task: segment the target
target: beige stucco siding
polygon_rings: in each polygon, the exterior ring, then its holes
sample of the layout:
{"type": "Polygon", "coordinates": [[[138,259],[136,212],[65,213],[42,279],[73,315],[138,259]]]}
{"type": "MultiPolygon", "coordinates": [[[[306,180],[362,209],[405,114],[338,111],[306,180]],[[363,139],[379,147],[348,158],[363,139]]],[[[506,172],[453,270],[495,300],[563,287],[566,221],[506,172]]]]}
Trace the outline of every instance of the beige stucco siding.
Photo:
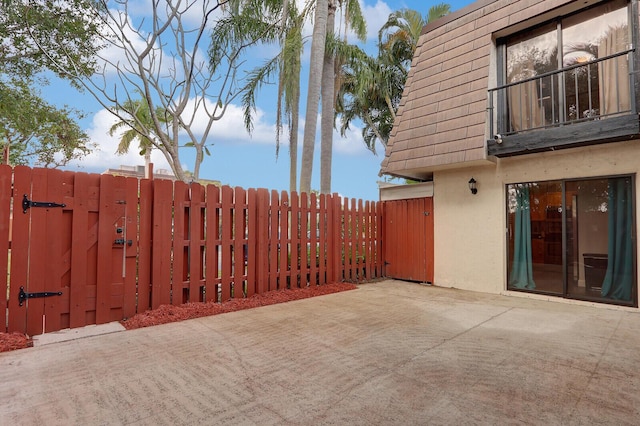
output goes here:
{"type": "Polygon", "coordinates": [[[420,38],[403,96],[381,167],[381,173],[417,178],[429,178],[435,171],[444,167],[467,166],[467,162],[490,161],[486,154],[487,122],[487,90],[496,82],[495,59],[495,34],[558,7],[572,2],[565,0],[478,1],[457,12],[444,24],[425,27],[425,31],[420,38]]]}
{"type": "MultiPolygon", "coordinates": [[[[434,172],[434,203],[435,285],[495,293],[506,292],[506,203],[505,186],[511,183],[605,176],[640,173],[640,140],[499,159],[495,165],[438,171],[434,172]],[[467,182],[473,176],[477,180],[478,194],[471,195],[467,182]]],[[[636,200],[640,199],[639,186],[636,181],[636,200]]]]}

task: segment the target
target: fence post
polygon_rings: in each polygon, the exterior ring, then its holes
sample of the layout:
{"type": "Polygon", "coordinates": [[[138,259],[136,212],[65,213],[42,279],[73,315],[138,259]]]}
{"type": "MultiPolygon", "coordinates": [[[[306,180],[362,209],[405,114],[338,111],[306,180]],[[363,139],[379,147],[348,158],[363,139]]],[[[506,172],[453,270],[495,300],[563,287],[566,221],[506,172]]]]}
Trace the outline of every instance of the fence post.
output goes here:
{"type": "Polygon", "coordinates": [[[289,215],[290,210],[288,194],[286,191],[282,191],[280,199],[280,209],[279,213],[280,219],[280,226],[278,239],[279,243],[279,251],[280,261],[279,274],[280,278],[279,285],[279,289],[285,289],[289,287],[289,282],[291,275],[289,257],[290,252],[289,237],[289,215]]]}
{"type": "Polygon", "coordinates": [[[290,233],[290,248],[289,252],[290,262],[290,268],[291,272],[289,284],[290,288],[297,288],[300,284],[300,254],[299,239],[300,217],[300,204],[298,194],[294,191],[291,195],[291,210],[290,233]]]}
{"type": "Polygon", "coordinates": [[[138,215],[139,230],[138,243],[138,284],[137,288],[138,294],[136,312],[141,313],[146,311],[151,308],[152,245],[153,213],[153,184],[151,180],[141,180],[139,184],[138,215]]]}
{"type": "Polygon", "coordinates": [[[220,225],[220,211],[221,207],[220,196],[220,188],[214,185],[209,185],[206,189],[206,228],[205,232],[206,236],[205,257],[205,291],[207,300],[213,300],[219,302],[218,297],[218,286],[221,281],[219,276],[220,268],[220,225]]]}
{"type": "Polygon", "coordinates": [[[269,240],[268,249],[268,263],[269,267],[268,282],[268,291],[277,290],[280,286],[278,286],[280,274],[278,270],[278,261],[280,241],[279,215],[280,203],[277,191],[272,190],[271,193],[268,211],[269,230],[268,235],[269,240]]]}
{"type": "Polygon", "coordinates": [[[257,241],[257,216],[258,212],[257,189],[249,189],[247,196],[247,224],[248,228],[247,233],[247,253],[246,257],[247,261],[247,298],[257,293],[257,271],[258,259],[257,252],[258,248],[257,241]]]}
{"type": "Polygon", "coordinates": [[[318,212],[317,205],[317,197],[315,193],[312,193],[310,197],[309,210],[309,217],[308,234],[305,231],[305,235],[309,235],[306,244],[310,266],[309,277],[310,275],[309,286],[314,287],[318,284],[317,276],[318,266],[317,240],[318,230],[318,220],[317,216],[318,212]]]}
{"type": "Polygon", "coordinates": [[[333,242],[331,246],[331,251],[333,254],[333,274],[331,282],[342,282],[344,278],[344,263],[345,257],[343,252],[345,235],[344,222],[344,214],[341,203],[341,198],[338,193],[334,193],[332,203],[332,212],[333,232],[332,234],[333,242]]]}
{"type": "Polygon", "coordinates": [[[204,250],[204,241],[205,237],[204,230],[204,222],[205,192],[203,187],[199,183],[193,182],[190,185],[190,197],[189,220],[188,238],[189,244],[188,268],[189,274],[189,302],[204,302],[204,276],[203,272],[204,250]]]}
{"type": "Polygon", "coordinates": [[[319,277],[318,284],[322,285],[327,283],[327,276],[328,266],[326,261],[326,257],[327,225],[327,202],[326,204],[327,194],[320,194],[319,201],[319,209],[318,228],[319,238],[317,243],[318,249],[318,261],[319,265],[318,269],[319,277]]]}
{"type": "Polygon", "coordinates": [[[257,233],[256,238],[257,254],[257,284],[256,288],[258,295],[268,291],[268,208],[269,198],[267,189],[257,189],[257,233]]]}
{"type": "MultiPolygon", "coordinates": [[[[12,217],[11,212],[12,170],[10,166],[5,164],[0,166],[0,213],[0,251],[0,276],[6,285],[0,286],[0,312],[6,312],[8,304],[7,293],[9,281],[7,281],[9,270],[9,252],[11,235],[10,233],[12,217]]],[[[7,331],[7,326],[6,317],[2,317],[3,319],[0,331],[4,332],[7,331]]]]}
{"type": "Polygon", "coordinates": [[[246,209],[247,197],[246,191],[242,188],[234,187],[234,199],[233,218],[234,222],[233,227],[233,274],[234,298],[244,298],[246,289],[245,285],[246,279],[245,259],[244,255],[246,242],[245,235],[247,227],[246,209]]]}
{"type": "Polygon", "coordinates": [[[156,179],[153,183],[153,230],[152,239],[153,243],[152,272],[151,280],[152,286],[152,308],[156,309],[161,305],[171,303],[171,272],[172,268],[171,261],[173,200],[173,184],[170,180],[156,179]]]}

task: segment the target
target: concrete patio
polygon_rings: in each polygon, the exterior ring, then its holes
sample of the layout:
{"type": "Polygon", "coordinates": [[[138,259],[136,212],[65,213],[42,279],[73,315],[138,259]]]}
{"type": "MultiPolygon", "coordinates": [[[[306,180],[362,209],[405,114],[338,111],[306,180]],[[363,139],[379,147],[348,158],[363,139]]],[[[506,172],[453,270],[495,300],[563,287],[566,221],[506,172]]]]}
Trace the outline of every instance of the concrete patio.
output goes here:
{"type": "Polygon", "coordinates": [[[0,354],[0,423],[10,425],[107,425],[248,424],[270,425],[475,424],[638,424],[640,414],[640,313],[606,307],[582,306],[517,297],[489,295],[390,280],[360,286],[357,290],[155,327],[81,338],[0,354]]]}

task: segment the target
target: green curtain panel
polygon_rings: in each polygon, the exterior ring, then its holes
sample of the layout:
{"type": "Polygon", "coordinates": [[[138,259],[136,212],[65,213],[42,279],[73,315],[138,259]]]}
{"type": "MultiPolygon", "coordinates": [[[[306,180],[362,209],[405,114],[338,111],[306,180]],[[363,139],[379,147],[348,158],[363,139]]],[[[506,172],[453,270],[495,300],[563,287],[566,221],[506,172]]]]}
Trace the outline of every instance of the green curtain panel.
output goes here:
{"type": "Polygon", "coordinates": [[[608,186],[608,262],[606,274],[602,285],[601,296],[617,300],[631,301],[633,281],[633,253],[632,236],[633,224],[632,187],[630,178],[609,179],[608,186]]]}
{"type": "Polygon", "coordinates": [[[533,277],[532,264],[531,221],[529,188],[527,184],[515,186],[516,196],[515,218],[514,225],[514,249],[513,260],[509,280],[509,287],[513,288],[534,290],[536,287],[533,277]]]}

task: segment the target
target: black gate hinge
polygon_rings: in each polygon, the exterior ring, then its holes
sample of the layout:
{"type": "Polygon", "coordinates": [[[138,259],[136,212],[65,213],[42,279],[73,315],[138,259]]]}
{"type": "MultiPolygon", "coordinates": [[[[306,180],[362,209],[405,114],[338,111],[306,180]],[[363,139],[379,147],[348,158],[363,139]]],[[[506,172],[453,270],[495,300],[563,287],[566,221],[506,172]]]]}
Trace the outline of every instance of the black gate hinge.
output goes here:
{"type": "Polygon", "coordinates": [[[67,205],[63,203],[45,202],[32,201],[28,199],[27,194],[24,194],[22,203],[23,211],[26,215],[27,210],[32,207],[43,207],[47,208],[52,207],[62,207],[63,209],[67,205]]]}
{"type": "Polygon", "coordinates": [[[64,294],[61,292],[43,292],[27,293],[24,291],[24,287],[20,286],[20,291],[18,297],[19,302],[19,306],[23,306],[23,304],[26,299],[33,298],[38,298],[54,296],[58,296],[64,294]]]}

